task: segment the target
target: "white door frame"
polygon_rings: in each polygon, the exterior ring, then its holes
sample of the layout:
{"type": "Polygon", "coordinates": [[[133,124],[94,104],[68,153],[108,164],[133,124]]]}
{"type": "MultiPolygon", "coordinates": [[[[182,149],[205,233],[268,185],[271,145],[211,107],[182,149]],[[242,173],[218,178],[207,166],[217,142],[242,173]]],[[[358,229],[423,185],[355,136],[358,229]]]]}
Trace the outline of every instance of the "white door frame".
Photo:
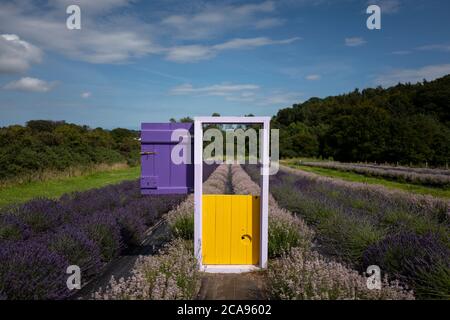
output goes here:
{"type": "Polygon", "coordinates": [[[194,251],[201,270],[213,272],[241,272],[255,269],[255,266],[235,266],[231,265],[211,266],[205,266],[202,262],[202,200],[203,190],[202,186],[203,180],[203,124],[263,124],[262,135],[262,143],[260,153],[261,171],[260,184],[261,188],[260,223],[260,250],[259,263],[258,267],[262,269],[267,268],[268,252],[268,210],[269,188],[269,167],[270,163],[269,156],[270,128],[270,117],[194,117],[194,167],[195,171],[194,178],[194,197],[195,201],[194,222],[194,251]]]}

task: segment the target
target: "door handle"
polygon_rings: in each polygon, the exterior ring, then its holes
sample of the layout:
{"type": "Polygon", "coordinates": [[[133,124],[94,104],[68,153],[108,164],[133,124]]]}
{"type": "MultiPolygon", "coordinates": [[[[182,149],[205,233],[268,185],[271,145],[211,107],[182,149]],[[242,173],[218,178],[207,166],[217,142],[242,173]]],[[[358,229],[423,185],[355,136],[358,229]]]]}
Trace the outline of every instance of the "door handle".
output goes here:
{"type": "Polygon", "coordinates": [[[247,241],[251,242],[252,241],[252,237],[250,235],[246,234],[245,234],[241,236],[241,240],[247,241]]]}
{"type": "Polygon", "coordinates": [[[139,154],[144,155],[156,155],[156,152],[142,152],[139,154]]]}

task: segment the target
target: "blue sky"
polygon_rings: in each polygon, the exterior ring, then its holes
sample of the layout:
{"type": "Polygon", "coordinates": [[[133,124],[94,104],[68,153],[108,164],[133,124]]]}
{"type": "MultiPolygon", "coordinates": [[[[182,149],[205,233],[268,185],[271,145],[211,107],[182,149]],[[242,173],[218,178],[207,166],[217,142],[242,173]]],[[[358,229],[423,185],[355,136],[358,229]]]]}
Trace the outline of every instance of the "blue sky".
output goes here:
{"type": "Polygon", "coordinates": [[[272,116],[280,109],[316,96],[323,97],[378,85],[389,86],[399,82],[414,82],[434,79],[450,73],[450,2],[434,0],[332,0],[225,1],[129,0],[80,1],[72,0],[35,1],[2,1],[0,5],[0,126],[22,124],[31,119],[63,120],[93,126],[138,128],[141,122],[158,122],[185,116],[211,115],[214,111],[224,115],[242,115],[251,113],[262,116],[272,116]],[[382,9],[382,30],[368,30],[366,8],[371,4],[378,4],[382,9]],[[77,3],[81,9],[81,30],[67,30],[66,25],[66,7],[77,3]]]}

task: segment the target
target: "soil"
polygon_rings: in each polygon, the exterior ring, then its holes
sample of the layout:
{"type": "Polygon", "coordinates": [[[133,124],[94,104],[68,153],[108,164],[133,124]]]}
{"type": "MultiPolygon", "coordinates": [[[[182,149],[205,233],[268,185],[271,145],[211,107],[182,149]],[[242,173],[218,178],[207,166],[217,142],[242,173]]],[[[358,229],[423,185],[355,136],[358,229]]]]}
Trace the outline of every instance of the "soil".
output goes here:
{"type": "Polygon", "coordinates": [[[261,272],[251,272],[253,273],[229,274],[207,273],[203,273],[202,278],[201,287],[198,295],[197,300],[265,300],[267,299],[264,281],[264,274],[261,272]]]}

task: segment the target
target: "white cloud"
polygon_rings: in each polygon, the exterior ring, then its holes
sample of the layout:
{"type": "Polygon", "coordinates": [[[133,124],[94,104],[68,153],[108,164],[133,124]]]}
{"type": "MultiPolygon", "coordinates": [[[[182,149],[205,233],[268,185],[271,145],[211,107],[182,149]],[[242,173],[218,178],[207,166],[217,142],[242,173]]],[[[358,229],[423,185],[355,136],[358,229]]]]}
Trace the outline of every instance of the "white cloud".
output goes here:
{"type": "Polygon", "coordinates": [[[289,44],[301,39],[298,37],[280,40],[275,40],[264,37],[259,37],[255,38],[238,38],[219,44],[211,46],[195,45],[178,46],[168,49],[167,52],[166,59],[171,61],[183,63],[186,62],[188,63],[197,62],[201,60],[209,59],[215,56],[221,51],[227,50],[246,49],[270,45],[283,44],[289,44]]]}
{"type": "Polygon", "coordinates": [[[396,13],[400,10],[401,4],[400,0],[370,0],[369,2],[368,0],[368,5],[376,5],[380,6],[383,15],[385,13],[388,14],[392,14],[396,13]]]}
{"type": "Polygon", "coordinates": [[[269,28],[276,27],[283,25],[285,21],[283,19],[277,18],[266,18],[255,22],[255,28],[258,29],[265,29],[269,28]]]}
{"type": "Polygon", "coordinates": [[[321,79],[321,76],[317,74],[311,74],[307,76],[306,75],[306,80],[312,81],[316,81],[321,79]]]}
{"type": "Polygon", "coordinates": [[[260,106],[272,106],[280,108],[290,106],[296,103],[300,102],[301,96],[304,94],[297,92],[274,91],[273,91],[259,98],[259,100],[255,103],[260,106]]]}
{"type": "Polygon", "coordinates": [[[24,77],[17,81],[14,81],[9,83],[3,87],[6,90],[11,90],[29,92],[40,92],[42,93],[50,91],[56,84],[57,83],[50,83],[40,79],[28,77],[24,77]]]}
{"type": "Polygon", "coordinates": [[[283,22],[272,16],[266,16],[275,12],[275,3],[272,1],[265,1],[265,2],[253,4],[235,5],[212,4],[208,3],[203,9],[192,14],[182,14],[170,15],[162,20],[161,25],[169,29],[177,38],[193,40],[204,39],[209,39],[233,30],[242,30],[242,28],[253,28],[257,29],[273,27],[283,22]]]}
{"type": "Polygon", "coordinates": [[[259,37],[255,38],[247,38],[245,39],[241,38],[237,38],[218,45],[213,46],[214,49],[221,50],[237,49],[257,47],[269,45],[282,44],[289,44],[301,39],[300,37],[296,37],[282,40],[274,40],[264,37],[259,37]]]}
{"type": "Polygon", "coordinates": [[[275,7],[273,1],[265,1],[265,2],[254,4],[248,4],[237,7],[234,8],[235,13],[242,15],[248,15],[257,13],[262,12],[270,12],[274,11],[275,7]]]}
{"type": "Polygon", "coordinates": [[[64,13],[60,8],[62,1],[58,3],[51,2],[43,9],[35,4],[30,3],[26,6],[21,2],[3,5],[0,14],[0,29],[7,30],[13,30],[17,34],[43,48],[64,54],[70,58],[95,63],[118,63],[127,61],[131,58],[160,52],[161,48],[153,43],[149,34],[148,25],[134,18],[128,18],[118,15],[109,15],[107,19],[99,19],[99,10],[106,10],[109,6],[122,4],[128,2],[109,0],[102,5],[89,5],[87,1],[82,1],[87,8],[82,13],[82,30],[68,30],[65,26],[64,13]],[[89,8],[96,9],[89,12],[89,8]]]}
{"type": "Polygon", "coordinates": [[[225,84],[220,84],[202,87],[194,87],[190,84],[186,84],[173,88],[170,93],[173,95],[189,95],[193,94],[200,95],[221,96],[225,96],[230,95],[236,93],[240,94],[245,92],[247,97],[249,96],[249,91],[254,90],[258,90],[260,87],[254,84],[231,84],[223,83],[225,84]]]}
{"type": "Polygon", "coordinates": [[[345,38],[345,45],[351,47],[357,47],[365,44],[367,42],[361,37],[353,37],[349,38],[345,38]]]}
{"type": "Polygon", "coordinates": [[[400,51],[395,51],[391,53],[394,55],[408,55],[412,53],[411,51],[407,50],[398,50],[400,51]]]}
{"type": "Polygon", "coordinates": [[[429,45],[418,47],[417,50],[426,51],[437,51],[450,52],[450,44],[432,44],[434,45],[429,45]]]}
{"type": "Polygon", "coordinates": [[[92,93],[90,92],[83,92],[82,94],[81,92],[81,96],[83,99],[87,99],[91,97],[92,93]]]}
{"type": "MultiPolygon", "coordinates": [[[[21,37],[46,50],[63,54],[71,59],[100,64],[124,63],[136,58],[152,55],[165,55],[167,60],[178,62],[194,62],[215,57],[220,50],[253,48],[265,45],[291,43],[299,38],[295,38],[278,41],[263,37],[247,39],[235,39],[215,46],[207,45],[197,40],[214,38],[235,30],[268,28],[281,24],[283,21],[276,17],[275,1],[267,1],[254,4],[227,4],[215,2],[206,2],[196,5],[194,10],[189,10],[190,14],[183,13],[184,6],[170,6],[183,14],[174,14],[164,17],[164,13],[154,14],[157,18],[150,22],[140,20],[137,15],[129,15],[117,10],[134,3],[136,0],[107,0],[103,1],[73,0],[57,0],[47,2],[45,8],[34,2],[17,1],[4,4],[0,13],[0,30],[12,30],[21,37]],[[64,26],[65,6],[70,4],[79,4],[82,10],[82,30],[69,30],[64,26]],[[180,39],[196,40],[196,43],[176,43],[180,39]]],[[[27,64],[22,64],[21,69],[26,69],[27,64]]],[[[36,61],[30,58],[29,63],[36,61]]],[[[4,50],[2,44],[0,51],[4,50]]]]}
{"type": "Polygon", "coordinates": [[[130,4],[135,1],[129,0],[103,0],[99,1],[87,0],[53,0],[52,2],[56,5],[62,8],[66,8],[70,5],[76,5],[80,6],[81,10],[88,12],[106,12],[118,8],[126,6],[130,4]]]}
{"type": "Polygon", "coordinates": [[[32,64],[41,62],[42,58],[42,51],[35,46],[19,38],[19,36],[12,34],[2,34],[0,37],[0,73],[14,73],[25,72],[32,64]]]}
{"type": "Polygon", "coordinates": [[[423,81],[425,79],[431,81],[446,75],[450,73],[450,64],[445,64],[441,65],[433,65],[425,66],[420,68],[412,69],[395,69],[379,76],[375,80],[375,84],[380,85],[386,87],[398,84],[399,83],[415,83],[423,81]]]}
{"type": "Polygon", "coordinates": [[[180,46],[174,47],[169,49],[165,59],[176,62],[196,62],[214,57],[216,52],[210,47],[199,45],[187,45],[185,46],[180,46]]]}
{"type": "Polygon", "coordinates": [[[254,102],[257,98],[255,92],[251,92],[245,91],[244,92],[240,92],[239,94],[231,96],[227,96],[225,99],[229,101],[244,102],[254,102]]]}
{"type": "Polygon", "coordinates": [[[170,92],[171,95],[180,95],[197,97],[206,96],[213,96],[220,97],[231,102],[246,103],[261,107],[274,106],[280,107],[284,106],[288,106],[299,101],[302,94],[297,92],[289,92],[277,90],[262,90],[260,86],[255,84],[241,84],[223,83],[208,86],[196,87],[190,84],[186,84],[179,86],[173,88],[170,92]]]}

